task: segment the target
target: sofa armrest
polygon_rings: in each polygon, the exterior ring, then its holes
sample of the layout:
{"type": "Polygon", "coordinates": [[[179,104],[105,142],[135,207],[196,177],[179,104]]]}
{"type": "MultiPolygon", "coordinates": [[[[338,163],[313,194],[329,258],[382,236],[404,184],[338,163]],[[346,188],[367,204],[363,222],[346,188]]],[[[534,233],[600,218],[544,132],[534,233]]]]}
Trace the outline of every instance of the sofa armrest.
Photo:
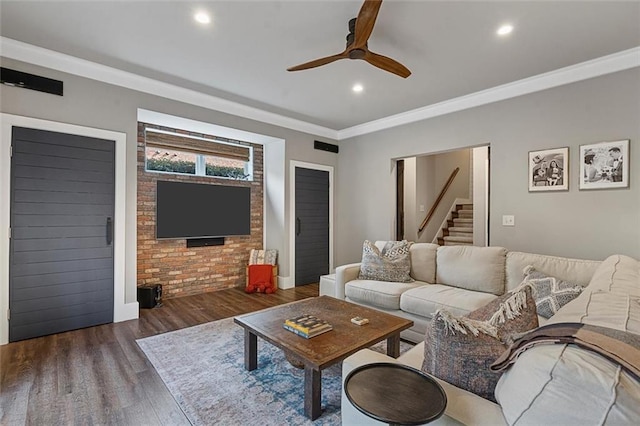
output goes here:
{"type": "Polygon", "coordinates": [[[347,282],[357,279],[360,269],[360,263],[353,263],[351,264],[343,265],[336,268],[335,273],[335,297],[339,299],[345,299],[345,286],[347,282]]]}
{"type": "Polygon", "coordinates": [[[363,349],[350,356],[343,360],[342,367],[342,379],[343,383],[341,395],[341,419],[343,425],[355,425],[362,426],[369,425],[374,426],[387,424],[373,419],[367,416],[354,407],[348,399],[344,390],[344,381],[349,373],[356,368],[362,365],[379,362],[398,362],[397,359],[388,356],[384,354],[367,349],[363,349]]]}
{"type": "Polygon", "coordinates": [[[360,366],[378,362],[395,363],[399,363],[398,359],[389,356],[369,349],[363,349],[350,356],[343,360],[342,369],[343,381],[349,373],[354,369],[360,366]]]}
{"type": "MultiPolygon", "coordinates": [[[[429,424],[432,426],[459,426],[463,425],[480,426],[506,426],[501,407],[472,393],[454,386],[437,378],[434,379],[442,386],[447,396],[448,401],[444,416],[429,424]]],[[[420,369],[416,364],[421,364],[420,354],[425,350],[423,344],[419,344],[404,354],[398,359],[367,349],[359,351],[345,359],[342,366],[342,378],[343,382],[348,374],[354,369],[362,365],[379,362],[401,363],[420,369]]],[[[343,383],[341,407],[342,425],[383,425],[384,423],[379,422],[363,414],[351,404],[346,396],[343,383]]]]}

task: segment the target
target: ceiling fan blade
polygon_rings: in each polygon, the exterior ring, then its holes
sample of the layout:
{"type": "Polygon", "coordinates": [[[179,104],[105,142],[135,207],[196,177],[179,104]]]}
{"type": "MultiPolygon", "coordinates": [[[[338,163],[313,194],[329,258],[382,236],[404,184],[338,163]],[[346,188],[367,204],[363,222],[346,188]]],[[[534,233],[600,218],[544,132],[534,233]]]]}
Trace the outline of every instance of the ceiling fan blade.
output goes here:
{"type": "Polygon", "coordinates": [[[351,49],[357,49],[365,46],[373,30],[378,13],[381,6],[382,0],[365,0],[360,10],[356,20],[355,35],[355,39],[351,49]]]}
{"type": "Polygon", "coordinates": [[[320,66],[325,65],[338,60],[348,58],[346,52],[342,52],[342,53],[322,58],[311,61],[298,65],[288,68],[287,71],[296,71],[303,70],[320,66]]]}
{"type": "Polygon", "coordinates": [[[375,66],[386,71],[393,73],[401,77],[406,78],[411,75],[411,71],[405,67],[405,66],[394,60],[385,56],[377,54],[368,50],[365,55],[362,59],[375,66]]]}

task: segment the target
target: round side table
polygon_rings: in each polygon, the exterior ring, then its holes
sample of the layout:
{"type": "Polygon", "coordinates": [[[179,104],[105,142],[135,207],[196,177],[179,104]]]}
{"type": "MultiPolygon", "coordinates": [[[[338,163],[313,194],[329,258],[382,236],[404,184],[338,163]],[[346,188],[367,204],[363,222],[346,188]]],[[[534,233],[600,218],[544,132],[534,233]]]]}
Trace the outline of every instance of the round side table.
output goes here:
{"type": "Polygon", "coordinates": [[[405,365],[392,363],[372,363],[355,368],[347,376],[344,383],[345,394],[350,402],[361,412],[379,421],[395,425],[417,425],[427,423],[437,419],[444,413],[447,403],[447,399],[443,389],[433,378],[419,370],[405,365]]]}

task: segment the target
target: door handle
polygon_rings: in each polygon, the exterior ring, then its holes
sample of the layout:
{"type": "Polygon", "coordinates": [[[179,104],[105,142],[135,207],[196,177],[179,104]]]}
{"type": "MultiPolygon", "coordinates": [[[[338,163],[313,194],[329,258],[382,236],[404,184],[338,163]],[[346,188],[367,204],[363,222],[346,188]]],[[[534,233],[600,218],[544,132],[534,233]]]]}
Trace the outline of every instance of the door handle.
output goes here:
{"type": "Polygon", "coordinates": [[[301,232],[301,222],[300,218],[296,218],[296,236],[299,236],[301,232]]]}
{"type": "Polygon", "coordinates": [[[111,245],[111,244],[113,240],[113,221],[111,217],[108,217],[106,221],[106,239],[107,245],[111,245]]]}

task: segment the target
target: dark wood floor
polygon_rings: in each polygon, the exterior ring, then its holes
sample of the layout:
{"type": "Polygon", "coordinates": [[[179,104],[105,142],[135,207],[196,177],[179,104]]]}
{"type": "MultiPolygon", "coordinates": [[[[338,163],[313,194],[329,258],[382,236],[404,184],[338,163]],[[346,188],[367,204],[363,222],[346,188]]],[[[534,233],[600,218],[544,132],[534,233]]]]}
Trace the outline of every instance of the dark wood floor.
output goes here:
{"type": "Polygon", "coordinates": [[[80,425],[103,424],[134,425],[180,425],[189,423],[154,369],[136,343],[136,339],[184,328],[318,295],[318,284],[314,284],[288,290],[280,290],[273,295],[245,294],[240,288],[167,300],[162,307],[140,311],[140,319],[83,329],[9,344],[0,347],[0,425],[59,425],[76,424],[80,425]]]}

